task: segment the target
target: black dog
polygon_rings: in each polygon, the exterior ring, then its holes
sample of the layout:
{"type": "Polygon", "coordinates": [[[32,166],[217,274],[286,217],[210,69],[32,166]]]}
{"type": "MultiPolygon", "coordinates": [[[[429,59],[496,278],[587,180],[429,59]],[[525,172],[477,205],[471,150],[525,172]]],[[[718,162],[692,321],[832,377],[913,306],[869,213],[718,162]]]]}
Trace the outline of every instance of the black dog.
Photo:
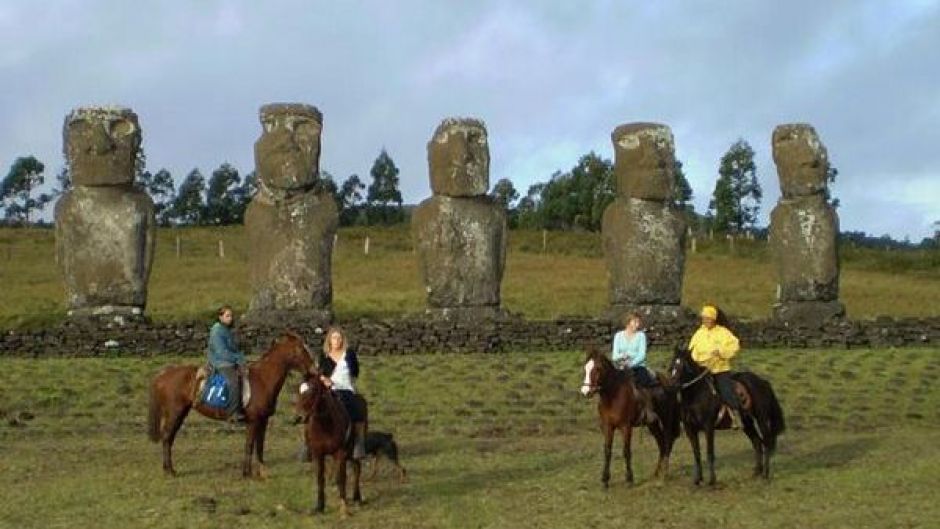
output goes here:
{"type": "Polygon", "coordinates": [[[403,483],[407,480],[405,468],[400,464],[398,456],[398,448],[392,434],[383,432],[371,431],[366,434],[365,448],[367,456],[372,459],[372,471],[367,480],[371,480],[377,472],[380,458],[383,456],[394,465],[398,472],[400,482],[403,483]]]}

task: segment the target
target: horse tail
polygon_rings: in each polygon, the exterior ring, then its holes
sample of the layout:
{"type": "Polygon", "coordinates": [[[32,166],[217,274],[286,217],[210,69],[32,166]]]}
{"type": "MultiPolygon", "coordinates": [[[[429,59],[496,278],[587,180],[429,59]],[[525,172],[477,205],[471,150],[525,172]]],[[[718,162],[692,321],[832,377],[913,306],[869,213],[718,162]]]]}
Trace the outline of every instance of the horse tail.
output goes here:
{"type": "Polygon", "coordinates": [[[745,384],[752,395],[754,415],[760,426],[766,445],[770,450],[774,450],[776,445],[776,437],[786,431],[786,426],[783,411],[770,383],[762,377],[750,372],[742,372],[737,375],[736,379],[745,384]]]}
{"type": "Polygon", "coordinates": [[[161,423],[162,409],[157,389],[156,380],[151,384],[148,413],[148,436],[151,442],[159,442],[161,437],[161,423]]]}

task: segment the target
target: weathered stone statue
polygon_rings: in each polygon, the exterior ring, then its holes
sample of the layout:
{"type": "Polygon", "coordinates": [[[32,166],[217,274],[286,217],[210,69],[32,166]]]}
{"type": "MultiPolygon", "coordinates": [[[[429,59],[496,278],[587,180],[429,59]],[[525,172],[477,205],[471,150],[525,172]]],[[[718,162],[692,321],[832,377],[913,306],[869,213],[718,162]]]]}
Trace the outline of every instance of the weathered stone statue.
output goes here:
{"type": "Polygon", "coordinates": [[[429,171],[433,196],[420,204],[412,215],[412,228],[419,260],[419,265],[427,292],[428,314],[443,319],[485,319],[503,316],[500,307],[500,287],[505,264],[507,237],[507,217],[504,208],[486,194],[489,186],[489,154],[486,128],[480,120],[448,118],[441,122],[428,144],[429,171]]]}
{"type": "Polygon", "coordinates": [[[259,188],[246,211],[245,222],[251,249],[249,264],[253,294],[246,319],[283,325],[285,321],[300,320],[326,323],[332,319],[332,295],[331,262],[334,236],[338,223],[338,211],[331,195],[319,187],[320,138],[322,127],[322,115],[315,107],[302,104],[270,104],[260,107],[260,120],[264,130],[255,144],[255,157],[259,188]]]}
{"type": "Polygon", "coordinates": [[[73,187],[62,196],[55,206],[56,244],[57,260],[65,279],[67,303],[70,317],[104,319],[120,322],[124,320],[141,318],[147,301],[147,286],[154,254],[155,234],[154,204],[148,194],[134,186],[135,162],[141,142],[141,132],[137,115],[128,108],[88,107],[73,110],[65,119],[63,134],[65,152],[73,187]]]}
{"type": "Polygon", "coordinates": [[[610,316],[619,325],[624,314],[635,311],[644,315],[648,322],[675,318],[686,313],[680,306],[684,267],[686,222],[673,205],[675,160],[673,135],[667,126],[653,123],[632,123],[617,127],[612,134],[615,156],[616,199],[605,210],[602,220],[602,235],[608,271],[610,306],[610,316]]]}
{"type": "Polygon", "coordinates": [[[782,196],[771,214],[769,245],[776,267],[778,279],[778,299],[772,311],[776,319],[800,325],[817,325],[833,318],[844,316],[844,306],[838,301],[839,269],[837,238],[839,229],[838,216],[826,199],[827,175],[829,167],[827,151],[812,126],[805,124],[787,124],[776,127],[772,139],[774,160],[776,164],[782,192],[782,196]]]}

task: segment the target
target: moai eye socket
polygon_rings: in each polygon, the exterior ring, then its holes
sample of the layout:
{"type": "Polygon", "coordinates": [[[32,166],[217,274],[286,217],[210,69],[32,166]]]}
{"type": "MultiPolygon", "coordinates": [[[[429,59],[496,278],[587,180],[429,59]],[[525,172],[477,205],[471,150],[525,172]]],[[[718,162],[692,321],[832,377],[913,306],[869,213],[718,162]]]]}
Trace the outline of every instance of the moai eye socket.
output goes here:
{"type": "Polygon", "coordinates": [[[319,127],[314,122],[307,120],[298,120],[293,123],[293,131],[297,137],[307,140],[313,140],[319,133],[319,127]]]}
{"type": "Polygon", "coordinates": [[[110,133],[113,138],[118,138],[130,135],[134,133],[136,129],[135,125],[130,121],[121,119],[123,120],[117,120],[110,123],[110,133]]]}

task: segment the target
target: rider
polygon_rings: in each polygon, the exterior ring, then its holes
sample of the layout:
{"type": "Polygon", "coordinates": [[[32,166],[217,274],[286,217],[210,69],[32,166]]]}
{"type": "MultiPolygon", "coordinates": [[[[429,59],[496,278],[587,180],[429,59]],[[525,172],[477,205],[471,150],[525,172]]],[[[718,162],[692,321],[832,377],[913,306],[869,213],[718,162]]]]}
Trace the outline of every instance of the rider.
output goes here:
{"type": "Polygon", "coordinates": [[[732,413],[733,427],[737,427],[737,415],[742,412],[740,402],[734,390],[734,383],[730,371],[731,367],[730,361],[740,349],[739,340],[727,327],[717,324],[718,316],[718,308],[712,305],[705,305],[701,312],[701,325],[691,338],[689,346],[693,360],[712,374],[717,384],[719,393],[723,401],[738,414],[732,413]]]}
{"type": "Polygon", "coordinates": [[[246,373],[246,360],[244,354],[238,350],[231,329],[234,322],[234,314],[232,308],[228,305],[224,305],[217,310],[218,319],[210,329],[207,354],[208,358],[208,363],[212,370],[219,372],[225,377],[229,387],[231,398],[227,413],[230,419],[234,421],[244,421],[245,417],[241,404],[241,377],[246,373]]]}
{"type": "Polygon", "coordinates": [[[321,381],[337,395],[347,411],[353,424],[355,436],[353,459],[361,459],[365,457],[366,416],[361,404],[361,399],[356,398],[356,392],[353,381],[359,377],[359,363],[355,350],[349,349],[344,332],[338,327],[331,327],[327,332],[324,340],[323,351],[318,360],[318,366],[321,373],[321,381]]]}
{"type": "MultiPolygon", "coordinates": [[[[655,386],[655,381],[646,366],[647,337],[642,329],[642,319],[638,313],[628,313],[624,319],[624,329],[615,334],[612,347],[612,359],[615,365],[621,369],[630,368],[637,388],[650,387],[655,386]]],[[[638,397],[644,411],[642,422],[647,423],[656,419],[649,393],[645,391],[637,391],[638,397]]]]}
{"type": "Polygon", "coordinates": [[[655,383],[646,366],[647,337],[642,329],[642,319],[638,313],[629,313],[624,320],[624,329],[616,333],[613,340],[612,353],[612,361],[621,369],[628,367],[632,370],[634,379],[638,386],[651,386],[655,383]]]}

